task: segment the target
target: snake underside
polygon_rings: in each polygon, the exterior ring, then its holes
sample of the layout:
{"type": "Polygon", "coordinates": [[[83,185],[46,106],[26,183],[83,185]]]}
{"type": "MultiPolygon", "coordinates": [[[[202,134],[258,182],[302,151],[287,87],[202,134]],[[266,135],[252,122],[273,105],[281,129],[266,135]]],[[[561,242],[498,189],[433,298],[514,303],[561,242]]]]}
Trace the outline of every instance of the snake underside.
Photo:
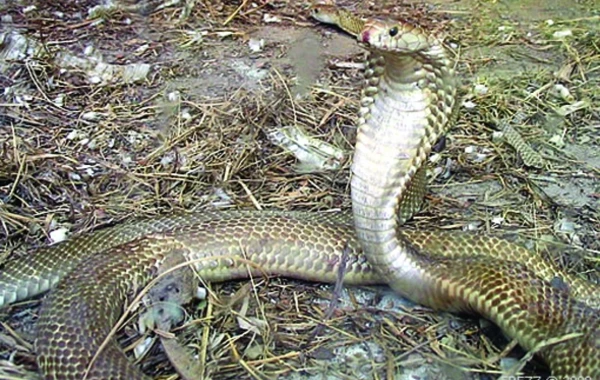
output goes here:
{"type": "MultiPolygon", "coordinates": [[[[568,275],[533,252],[499,238],[444,231],[415,231],[401,228],[402,222],[414,212],[422,198],[424,185],[423,164],[433,144],[447,129],[456,105],[456,84],[452,64],[439,40],[418,27],[394,21],[363,20],[329,13],[323,14],[355,36],[372,54],[368,61],[362,97],[352,183],[353,216],[342,214],[291,212],[215,212],[165,217],[104,230],[35,253],[27,263],[17,260],[5,264],[0,275],[0,305],[6,305],[58,286],[43,303],[36,342],[39,366],[46,379],[143,379],[148,378],[129,362],[113,338],[106,341],[129,299],[152,279],[179,265],[183,278],[190,279],[190,265],[206,281],[224,281],[256,275],[277,275],[322,282],[334,282],[346,247],[347,262],[344,280],[346,284],[386,283],[410,299],[441,310],[475,312],[491,320],[528,350],[537,350],[556,376],[581,375],[600,378],[600,317],[593,307],[600,303],[598,287],[575,276],[568,275]],[[554,286],[557,278],[564,286],[554,286]]],[[[167,294],[183,292],[182,282],[166,276],[166,284],[159,284],[167,294]]]]}

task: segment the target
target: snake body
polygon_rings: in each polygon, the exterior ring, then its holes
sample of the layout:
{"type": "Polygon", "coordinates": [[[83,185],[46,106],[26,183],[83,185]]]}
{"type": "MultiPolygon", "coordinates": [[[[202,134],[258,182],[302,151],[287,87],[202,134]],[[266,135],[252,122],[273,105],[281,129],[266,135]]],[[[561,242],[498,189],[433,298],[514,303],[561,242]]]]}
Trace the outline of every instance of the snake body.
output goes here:
{"type": "MultiPolygon", "coordinates": [[[[528,350],[538,350],[556,376],[586,375],[594,378],[600,376],[600,317],[599,312],[538,278],[524,260],[509,261],[507,257],[484,257],[473,255],[449,258],[433,255],[425,249],[416,249],[402,234],[396,214],[401,204],[403,194],[422,165],[438,137],[445,132],[456,111],[456,85],[452,68],[441,42],[418,27],[405,23],[363,20],[332,5],[317,5],[312,12],[313,17],[323,22],[332,24],[355,36],[373,50],[366,71],[367,84],[363,90],[355,155],[353,165],[352,191],[353,211],[358,239],[376,270],[393,289],[416,302],[442,310],[475,312],[493,321],[528,350]],[[553,338],[559,338],[573,332],[581,335],[577,338],[539,348],[553,338]]],[[[597,306],[597,296],[588,292],[588,301],[597,306]]],[[[597,287],[590,284],[588,289],[597,292],[597,287]]],[[[471,246],[472,252],[484,246],[471,246]]]]}
{"type": "Polygon", "coordinates": [[[452,232],[400,230],[405,213],[398,214],[404,206],[404,193],[419,180],[419,172],[433,142],[446,130],[456,100],[454,74],[441,42],[421,29],[404,23],[359,20],[360,30],[355,26],[346,27],[372,53],[367,65],[365,85],[363,89],[352,181],[353,215],[292,212],[244,212],[240,211],[172,216],[102,230],[38,252],[29,261],[15,260],[6,263],[0,273],[0,299],[4,305],[58,286],[44,301],[38,325],[36,348],[40,370],[47,379],[147,379],[127,358],[113,339],[104,345],[129,298],[156,276],[180,264],[191,263],[206,281],[221,281],[261,274],[279,275],[320,282],[334,282],[346,244],[349,252],[344,280],[347,284],[388,283],[391,287],[414,301],[439,309],[479,313],[499,325],[507,335],[516,339],[525,349],[536,349],[556,376],[580,376],[600,377],[600,318],[597,311],[585,304],[597,305],[600,297],[596,286],[563,272],[534,253],[499,238],[452,232]],[[572,333],[571,339],[540,348],[541,343],[572,333]],[[555,287],[550,284],[557,278],[569,287],[555,287]]]}
{"type": "Polygon", "coordinates": [[[499,129],[502,131],[504,140],[511,146],[512,146],[522,159],[525,165],[539,169],[544,167],[544,160],[542,156],[527,143],[519,133],[511,124],[521,124],[526,118],[526,114],[519,112],[511,118],[513,119],[505,119],[499,122],[499,129]]]}

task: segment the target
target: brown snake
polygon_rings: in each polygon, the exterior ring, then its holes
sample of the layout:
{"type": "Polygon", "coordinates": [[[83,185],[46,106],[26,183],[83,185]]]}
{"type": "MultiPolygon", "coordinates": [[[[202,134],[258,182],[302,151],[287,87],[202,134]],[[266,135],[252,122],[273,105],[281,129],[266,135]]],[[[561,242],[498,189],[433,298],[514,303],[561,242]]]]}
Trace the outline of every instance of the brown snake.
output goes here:
{"type": "Polygon", "coordinates": [[[600,319],[598,312],[585,304],[598,305],[598,287],[575,276],[568,275],[536,254],[502,239],[454,232],[401,230],[399,226],[412,209],[397,218],[399,209],[414,207],[421,199],[419,171],[435,140],[446,131],[456,98],[453,68],[440,41],[419,28],[401,22],[360,21],[360,31],[349,29],[372,54],[367,64],[366,81],[363,89],[352,181],[353,219],[344,214],[234,211],[164,217],[98,231],[34,253],[27,259],[6,262],[0,273],[0,306],[41,293],[57,285],[43,303],[35,346],[40,370],[47,379],[147,379],[127,358],[113,339],[103,346],[127,301],[153,278],[175,266],[190,262],[205,281],[221,281],[263,274],[285,276],[320,282],[334,282],[344,246],[347,242],[350,253],[344,280],[346,284],[368,284],[384,282],[406,297],[437,309],[478,313],[494,322],[526,349],[537,350],[556,376],[577,375],[600,378],[600,319]],[[540,344],[569,335],[570,339],[539,348],[540,344]],[[569,287],[552,286],[550,282],[558,278],[569,287]]]}

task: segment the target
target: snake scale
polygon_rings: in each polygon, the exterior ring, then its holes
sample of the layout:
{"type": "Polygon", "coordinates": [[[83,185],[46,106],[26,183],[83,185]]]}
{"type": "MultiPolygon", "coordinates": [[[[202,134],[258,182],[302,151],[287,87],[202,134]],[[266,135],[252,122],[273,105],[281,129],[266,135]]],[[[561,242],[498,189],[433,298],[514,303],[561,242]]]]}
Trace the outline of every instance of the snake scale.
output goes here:
{"type": "MultiPolygon", "coordinates": [[[[0,307],[54,288],[42,304],[35,346],[39,368],[46,379],[148,379],[127,358],[113,338],[104,344],[129,299],[160,273],[190,262],[205,281],[224,281],[256,275],[278,275],[313,281],[334,282],[346,243],[349,250],[345,284],[385,283],[412,300],[437,309],[477,313],[497,324],[502,330],[528,350],[537,350],[556,376],[587,376],[600,379],[600,317],[596,309],[600,295],[597,286],[564,272],[536,254],[500,238],[453,232],[399,229],[403,221],[421,201],[423,176],[419,174],[434,141],[447,130],[456,100],[455,75],[442,43],[435,37],[409,23],[340,17],[336,9],[322,9],[317,19],[346,27],[371,54],[366,66],[352,176],[353,215],[278,211],[243,211],[211,212],[163,217],[103,229],[33,253],[28,259],[14,259],[4,264],[0,272],[0,307]],[[544,343],[567,335],[570,339],[541,347],[544,343]],[[565,286],[552,285],[558,278],[565,286]]],[[[181,287],[167,288],[177,293],[181,287]]]]}

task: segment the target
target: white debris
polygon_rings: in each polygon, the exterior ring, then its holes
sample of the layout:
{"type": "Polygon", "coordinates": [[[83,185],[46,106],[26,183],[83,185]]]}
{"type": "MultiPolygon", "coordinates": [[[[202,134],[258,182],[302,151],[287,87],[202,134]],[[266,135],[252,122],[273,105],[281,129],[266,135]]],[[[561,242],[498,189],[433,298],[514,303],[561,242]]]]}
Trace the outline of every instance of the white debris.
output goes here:
{"type": "Polygon", "coordinates": [[[467,109],[472,109],[476,107],[476,103],[475,103],[471,101],[465,101],[464,103],[463,101],[463,106],[467,109]]]}
{"type": "Polygon", "coordinates": [[[93,46],[91,45],[87,45],[84,49],[83,51],[84,55],[90,56],[94,54],[95,52],[95,50],[93,46]]]}
{"type": "Polygon", "coordinates": [[[88,80],[91,84],[98,84],[102,82],[102,78],[98,76],[94,75],[89,77],[88,80]]]}
{"type": "Polygon", "coordinates": [[[215,208],[231,205],[232,201],[231,195],[230,197],[223,188],[216,188],[215,187],[213,196],[216,196],[217,200],[212,201],[211,203],[215,208]]]}
{"type": "Polygon", "coordinates": [[[67,140],[73,140],[78,137],[79,133],[79,131],[77,130],[72,130],[71,133],[70,131],[66,137],[67,140]]]}
{"type": "Polygon", "coordinates": [[[160,163],[162,166],[166,167],[173,163],[175,156],[173,152],[168,152],[166,155],[161,158],[160,163]]]}
{"type": "Polygon", "coordinates": [[[85,175],[88,177],[94,177],[95,174],[93,169],[91,167],[87,167],[83,170],[85,171],[85,175]]]}
{"type": "Polygon", "coordinates": [[[562,106],[555,111],[561,116],[565,116],[582,109],[588,108],[590,106],[590,102],[586,100],[583,100],[562,106]]]}
{"type": "Polygon", "coordinates": [[[118,8],[118,6],[114,1],[110,0],[108,0],[101,2],[103,3],[92,7],[88,9],[88,14],[90,18],[100,18],[104,15],[113,10],[118,8]]]}
{"type": "Polygon", "coordinates": [[[473,158],[473,162],[479,162],[477,163],[485,161],[488,157],[488,154],[481,153],[477,153],[473,158]]]}
{"type": "Polygon", "coordinates": [[[68,175],[70,180],[76,181],[80,181],[82,179],[80,175],[78,173],[70,172],[68,175]]]}
{"type": "Polygon", "coordinates": [[[64,104],[65,95],[63,94],[58,94],[53,101],[54,104],[59,107],[62,107],[64,104]]]}
{"type": "Polygon", "coordinates": [[[170,102],[180,102],[181,98],[180,92],[178,91],[172,91],[167,94],[167,100],[170,102]]]}
{"type": "Polygon", "coordinates": [[[442,156],[438,153],[434,153],[429,157],[429,161],[434,164],[440,161],[442,156]]]}
{"type": "Polygon", "coordinates": [[[565,143],[563,138],[561,135],[555,134],[549,140],[549,142],[560,148],[565,146],[565,143]]]}
{"type": "Polygon", "coordinates": [[[436,177],[437,177],[442,174],[445,170],[443,167],[437,166],[433,169],[433,176],[436,177]]]}
{"type": "Polygon", "coordinates": [[[64,241],[67,237],[69,233],[68,229],[64,227],[62,227],[55,230],[51,231],[50,231],[49,235],[51,242],[51,244],[55,244],[64,241]]]}
{"type": "Polygon", "coordinates": [[[233,32],[229,31],[222,31],[214,33],[219,37],[223,38],[228,37],[233,35],[233,32]]]}
{"type": "Polygon", "coordinates": [[[133,162],[133,158],[128,154],[122,154],[121,156],[121,160],[122,164],[127,165],[131,164],[133,162]]]}
{"type": "Polygon", "coordinates": [[[557,84],[554,86],[554,90],[559,97],[564,100],[570,102],[570,103],[574,101],[574,96],[572,95],[567,87],[561,84],[557,84]]]}
{"type": "Polygon", "coordinates": [[[477,148],[473,146],[469,146],[464,149],[464,150],[467,155],[468,159],[469,159],[474,162],[483,162],[489,155],[489,151],[486,149],[477,149],[477,148]]]}
{"type": "MultiPolygon", "coordinates": [[[[54,52],[54,59],[56,66],[61,68],[60,72],[65,73],[73,70],[85,72],[90,83],[97,84],[140,81],[145,79],[150,69],[150,65],[141,63],[125,65],[109,64],[103,61],[103,57],[97,51],[91,43],[84,47],[84,54],[80,55],[74,55],[69,50],[59,49],[54,52]]],[[[35,39],[29,36],[24,36],[15,31],[0,33],[0,44],[3,46],[0,50],[0,71],[4,70],[7,63],[16,60],[22,60],[46,55],[47,53],[45,46],[35,39]]],[[[33,59],[28,62],[37,62],[37,60],[33,59]]]]}
{"type": "Polygon", "coordinates": [[[469,223],[462,228],[466,231],[478,231],[481,223],[476,221],[474,222],[469,223]]]}
{"type": "Polygon", "coordinates": [[[493,224],[498,226],[503,224],[505,220],[502,216],[495,216],[497,217],[493,217],[491,221],[492,223],[493,224]]]}
{"type": "Polygon", "coordinates": [[[263,17],[263,21],[267,23],[281,23],[281,19],[277,16],[273,16],[267,13],[265,13],[263,17]]]}
{"type": "Polygon", "coordinates": [[[488,92],[488,87],[482,84],[476,84],[474,87],[474,93],[477,95],[486,95],[488,92]]]}
{"type": "Polygon", "coordinates": [[[248,42],[249,47],[252,52],[255,53],[262,51],[264,47],[265,43],[264,44],[264,39],[257,39],[251,38],[248,42]]]}
{"type": "Polygon", "coordinates": [[[207,291],[206,288],[202,287],[198,287],[196,291],[196,293],[195,297],[200,300],[202,300],[206,299],[207,295],[207,291]]]}
{"type": "MultiPolygon", "coordinates": [[[[197,31],[193,30],[191,31],[186,31],[185,34],[187,34],[190,38],[187,42],[182,45],[184,47],[188,47],[194,45],[198,45],[202,43],[204,39],[204,37],[209,33],[205,31],[197,31]]],[[[227,35],[231,35],[231,32],[216,32],[216,35],[220,37],[224,37],[223,33],[226,33],[227,35]]]]}
{"type": "Polygon", "coordinates": [[[565,30],[557,31],[553,33],[553,37],[558,39],[562,39],[566,37],[572,36],[572,31],[568,29],[565,30]]]}
{"type": "Polygon", "coordinates": [[[134,356],[137,360],[138,359],[144,356],[149,350],[152,346],[154,342],[154,339],[150,337],[146,337],[145,339],[134,347],[134,356]]]}
{"type": "Polygon", "coordinates": [[[239,327],[243,330],[249,331],[255,334],[259,335],[263,335],[265,330],[266,331],[268,327],[268,323],[260,318],[248,316],[237,316],[236,318],[239,327]]]}
{"type": "Polygon", "coordinates": [[[146,77],[149,72],[151,67],[150,64],[138,63],[140,64],[132,64],[123,66],[122,77],[125,83],[130,83],[137,82],[142,80],[146,77]]]}
{"type": "Polygon", "coordinates": [[[134,51],[136,55],[140,55],[144,53],[149,49],[150,45],[148,44],[144,44],[135,49],[135,51],[134,51]]]}
{"type": "Polygon", "coordinates": [[[181,118],[182,120],[186,120],[188,121],[192,119],[192,115],[189,109],[183,109],[181,112],[181,118]]]}
{"type": "Polygon", "coordinates": [[[269,140],[274,144],[293,154],[297,159],[299,163],[293,167],[297,172],[302,173],[319,172],[338,169],[344,161],[345,155],[342,150],[334,146],[309,135],[300,128],[295,126],[286,126],[272,131],[268,133],[269,140]]]}
{"type": "Polygon", "coordinates": [[[82,119],[91,121],[96,120],[97,120],[100,118],[100,114],[97,112],[93,111],[90,111],[83,113],[81,117],[83,118],[82,119]]]}
{"type": "Polygon", "coordinates": [[[575,232],[577,226],[575,223],[570,220],[566,218],[561,218],[555,225],[555,229],[559,231],[559,232],[563,232],[568,233],[575,232]]]}

